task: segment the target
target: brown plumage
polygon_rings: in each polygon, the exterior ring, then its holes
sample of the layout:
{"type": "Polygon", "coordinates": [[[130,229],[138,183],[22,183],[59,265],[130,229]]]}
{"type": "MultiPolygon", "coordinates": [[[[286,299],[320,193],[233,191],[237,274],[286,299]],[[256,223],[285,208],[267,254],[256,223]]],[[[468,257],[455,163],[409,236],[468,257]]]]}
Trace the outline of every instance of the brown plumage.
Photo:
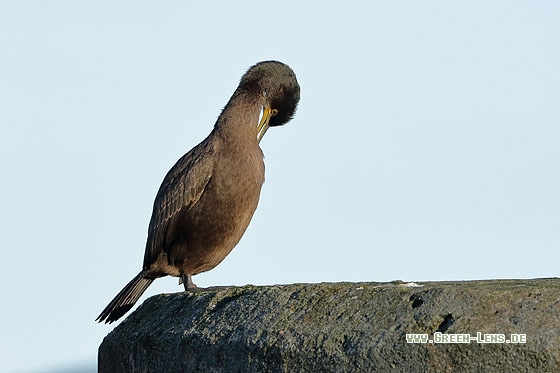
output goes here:
{"type": "Polygon", "coordinates": [[[209,136],[177,161],[165,177],[156,196],[150,221],[142,271],[125,286],[101,313],[97,321],[110,323],[118,319],[131,309],[149,285],[157,278],[168,275],[179,277],[186,290],[196,289],[191,276],[210,270],[216,266],[228,255],[244,234],[257,206],[265,174],[263,156],[259,142],[269,126],[278,126],[287,123],[294,115],[299,99],[299,86],[294,73],[287,65],[277,61],[265,61],[252,66],[242,78],[238,87],[223,110],[209,136]]]}

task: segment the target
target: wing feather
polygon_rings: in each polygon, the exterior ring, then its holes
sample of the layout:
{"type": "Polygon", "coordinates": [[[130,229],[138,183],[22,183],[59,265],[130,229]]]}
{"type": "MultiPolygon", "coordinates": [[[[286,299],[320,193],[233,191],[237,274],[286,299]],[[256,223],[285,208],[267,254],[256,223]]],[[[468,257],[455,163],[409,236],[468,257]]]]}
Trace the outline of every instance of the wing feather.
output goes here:
{"type": "Polygon", "coordinates": [[[179,159],[166,175],[155,198],[153,209],[148,231],[148,236],[144,260],[144,269],[148,269],[149,267],[165,249],[165,238],[168,227],[172,219],[183,209],[190,209],[200,198],[212,175],[213,163],[211,154],[215,152],[211,143],[204,141],[179,159]]]}

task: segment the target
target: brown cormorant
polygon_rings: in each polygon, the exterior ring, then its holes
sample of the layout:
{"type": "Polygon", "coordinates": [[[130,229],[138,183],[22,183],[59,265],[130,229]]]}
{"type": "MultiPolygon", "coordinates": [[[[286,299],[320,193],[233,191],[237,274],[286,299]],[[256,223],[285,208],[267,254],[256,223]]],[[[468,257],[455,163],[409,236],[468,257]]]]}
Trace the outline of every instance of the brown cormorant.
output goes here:
{"type": "Polygon", "coordinates": [[[178,277],[187,291],[197,289],[190,277],[214,268],[228,255],[241,238],[249,224],[258,203],[261,189],[265,176],[263,156],[259,143],[269,127],[283,125],[293,118],[300,96],[300,87],[291,68],[279,61],[264,61],[252,66],[242,77],[239,85],[218,118],[209,136],[179,159],[166,175],[155,198],[148,234],[142,270],[122,289],[96,319],[100,322],[114,322],[130,310],[150,284],[157,278],[168,275],[178,277]]]}

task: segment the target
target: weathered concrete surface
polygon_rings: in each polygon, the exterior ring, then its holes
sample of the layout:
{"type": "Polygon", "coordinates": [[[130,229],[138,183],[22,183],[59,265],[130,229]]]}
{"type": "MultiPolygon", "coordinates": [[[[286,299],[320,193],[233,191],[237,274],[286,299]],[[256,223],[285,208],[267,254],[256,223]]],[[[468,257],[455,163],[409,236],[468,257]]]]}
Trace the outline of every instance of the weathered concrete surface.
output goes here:
{"type": "Polygon", "coordinates": [[[523,371],[560,372],[560,279],[537,279],[533,280],[502,280],[459,282],[421,283],[422,287],[412,287],[400,282],[386,283],[342,283],[300,284],[262,287],[248,286],[188,293],[165,294],[152,297],[105,338],[99,349],[99,372],[293,372],[297,371],[324,372],[378,371],[479,372],[523,371]],[[432,339],[436,330],[448,336],[452,334],[504,334],[507,340],[513,333],[526,335],[527,343],[513,343],[407,344],[405,333],[426,333],[432,339]]]}

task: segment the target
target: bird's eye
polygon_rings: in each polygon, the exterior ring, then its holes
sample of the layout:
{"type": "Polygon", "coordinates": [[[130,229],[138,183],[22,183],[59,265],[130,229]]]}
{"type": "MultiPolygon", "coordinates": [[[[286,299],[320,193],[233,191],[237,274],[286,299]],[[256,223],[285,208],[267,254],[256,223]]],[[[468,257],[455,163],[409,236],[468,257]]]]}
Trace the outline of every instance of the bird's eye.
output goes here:
{"type": "Polygon", "coordinates": [[[276,109],[272,109],[270,114],[272,115],[270,116],[274,116],[278,114],[278,110],[276,109]]]}

